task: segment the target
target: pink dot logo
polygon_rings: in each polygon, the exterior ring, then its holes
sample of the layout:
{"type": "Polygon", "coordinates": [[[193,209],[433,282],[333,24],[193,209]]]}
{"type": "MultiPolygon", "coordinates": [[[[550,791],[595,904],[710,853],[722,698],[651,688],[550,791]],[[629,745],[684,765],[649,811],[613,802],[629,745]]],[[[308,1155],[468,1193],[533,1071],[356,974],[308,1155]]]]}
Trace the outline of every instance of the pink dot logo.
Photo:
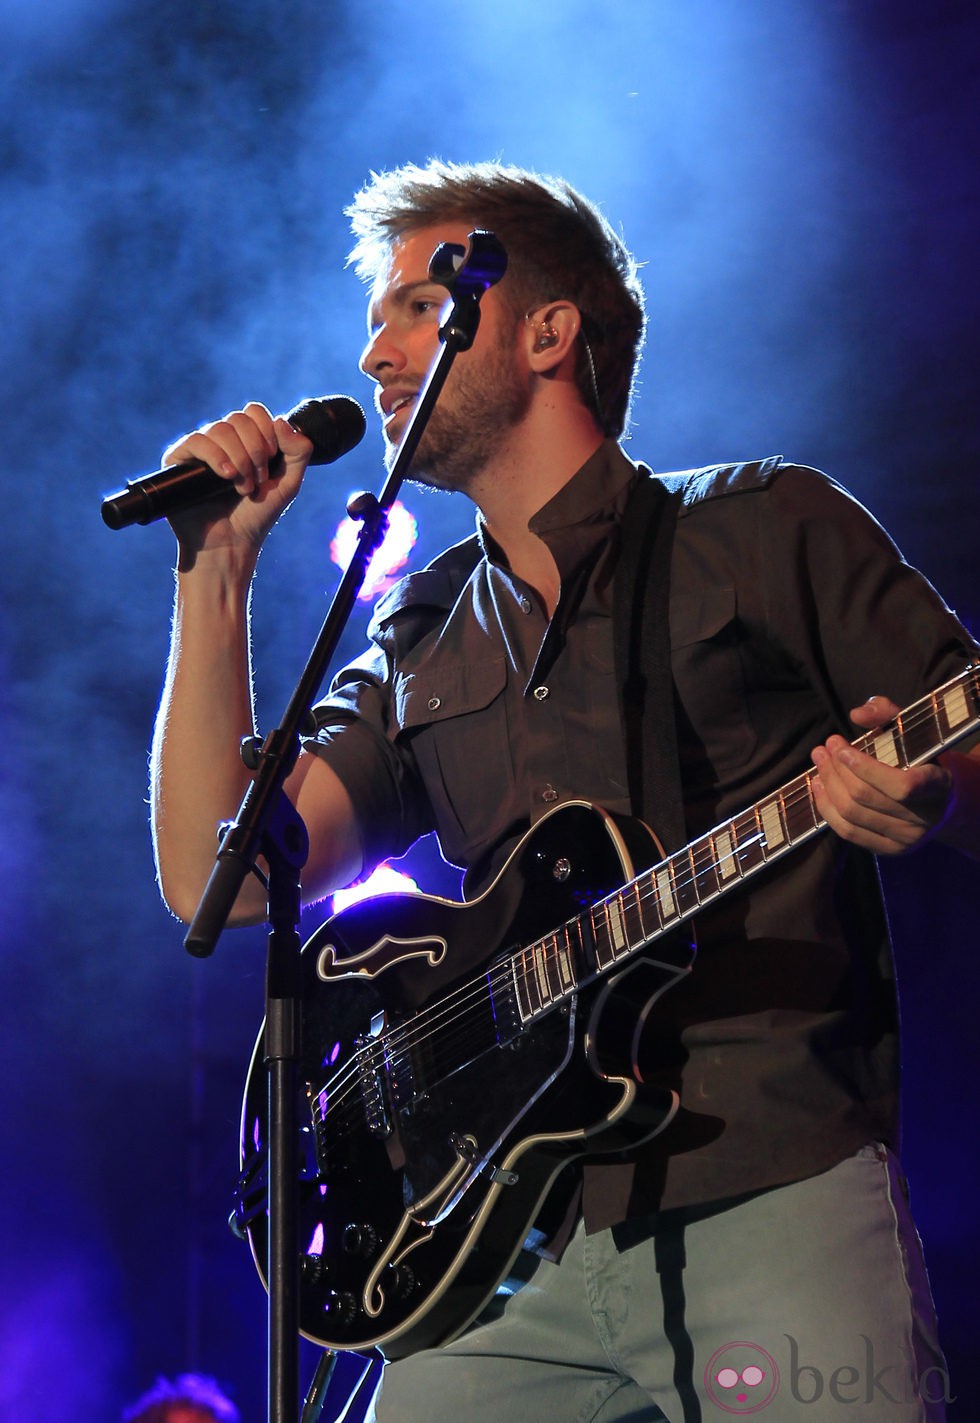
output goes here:
{"type": "Polygon", "coordinates": [[[747,1341],[734,1341],[719,1348],[710,1358],[704,1372],[704,1383],[708,1394],[714,1403],[725,1412],[738,1416],[747,1416],[762,1411],[774,1398],[779,1386],[779,1370],[772,1356],[760,1346],[747,1341]]]}

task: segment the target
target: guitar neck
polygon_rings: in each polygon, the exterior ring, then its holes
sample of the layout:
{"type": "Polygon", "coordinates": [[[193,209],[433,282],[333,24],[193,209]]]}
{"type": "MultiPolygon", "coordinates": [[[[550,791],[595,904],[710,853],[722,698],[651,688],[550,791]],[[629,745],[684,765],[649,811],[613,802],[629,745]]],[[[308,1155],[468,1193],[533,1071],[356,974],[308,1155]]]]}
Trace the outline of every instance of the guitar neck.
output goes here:
{"type": "MultiPolygon", "coordinates": [[[[525,1023],[543,1013],[587,983],[608,972],[827,826],[817,811],[811,787],[815,771],[808,771],[660,862],[556,930],[517,952],[512,959],[514,986],[521,1019],[525,1023]]],[[[887,726],[868,732],[852,744],[885,765],[909,768],[929,760],[980,727],[980,665],[971,667],[905,709],[887,726]]]]}

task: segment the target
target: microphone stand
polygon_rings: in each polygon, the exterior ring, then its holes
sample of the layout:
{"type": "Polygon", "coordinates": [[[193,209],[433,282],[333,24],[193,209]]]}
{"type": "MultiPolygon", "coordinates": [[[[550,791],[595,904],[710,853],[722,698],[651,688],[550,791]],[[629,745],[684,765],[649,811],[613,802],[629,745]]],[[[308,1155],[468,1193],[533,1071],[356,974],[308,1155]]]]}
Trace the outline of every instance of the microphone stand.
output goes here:
{"type": "Polygon", "coordinates": [[[371,558],[384,539],[388,516],[456,354],[471,347],[479,325],[481,296],[505,274],[507,256],[492,232],[471,231],[466,249],[447,242],[436,249],[429,267],[429,279],[448,288],[454,305],[439,333],[443,345],[425,381],[381,495],[359,494],[348,504],[349,515],[362,521],[354,554],[340,582],[307,663],[278,727],[265,738],[247,737],[242,744],[242,758],[254,774],[235,820],[223,826],[215,865],[183,943],[195,958],[211,955],[244,882],[261,854],[268,864],[268,945],[264,1058],[268,1074],[269,1231],[267,1276],[269,1297],[268,1423],[296,1423],[299,1407],[299,1265],[297,1187],[297,1088],[301,1057],[300,890],[309,844],[305,825],[282,788],[299,755],[301,733],[312,730],[312,707],[361,587],[371,558]]]}

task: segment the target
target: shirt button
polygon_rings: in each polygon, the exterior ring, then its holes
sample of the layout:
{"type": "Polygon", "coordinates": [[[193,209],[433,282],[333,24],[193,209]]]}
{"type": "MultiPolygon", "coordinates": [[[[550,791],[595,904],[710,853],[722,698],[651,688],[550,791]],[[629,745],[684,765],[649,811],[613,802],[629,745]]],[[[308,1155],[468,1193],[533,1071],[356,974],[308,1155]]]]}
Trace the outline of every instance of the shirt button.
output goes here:
{"type": "Polygon", "coordinates": [[[541,794],[542,801],[549,804],[554,802],[558,799],[559,793],[552,785],[547,785],[541,794]]]}
{"type": "Polygon", "coordinates": [[[430,711],[437,711],[441,706],[441,698],[434,696],[429,699],[427,706],[430,711]]]}
{"type": "Polygon", "coordinates": [[[525,596],[521,596],[518,601],[518,605],[523,614],[529,615],[532,610],[532,604],[530,599],[525,596]]]}
{"type": "Polygon", "coordinates": [[[533,692],[533,695],[536,700],[540,702],[547,700],[550,695],[550,689],[546,686],[542,685],[535,688],[533,692]]]}

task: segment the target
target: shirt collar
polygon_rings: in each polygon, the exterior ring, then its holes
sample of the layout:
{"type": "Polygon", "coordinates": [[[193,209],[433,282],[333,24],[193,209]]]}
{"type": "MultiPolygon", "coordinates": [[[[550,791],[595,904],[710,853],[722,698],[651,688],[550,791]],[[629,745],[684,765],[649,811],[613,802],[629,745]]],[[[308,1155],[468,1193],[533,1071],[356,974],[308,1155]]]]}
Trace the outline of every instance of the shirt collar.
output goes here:
{"type": "MultiPolygon", "coordinates": [[[[602,526],[615,521],[622,513],[628,491],[636,476],[638,466],[624,454],[617,441],[607,438],[567,482],[529,521],[529,530],[549,542],[549,535],[560,535],[562,531],[587,526],[602,526]]],[[[484,552],[491,562],[506,566],[505,556],[485,525],[482,515],[478,511],[476,522],[478,536],[484,552]]]]}
{"type": "Polygon", "coordinates": [[[565,528],[595,521],[605,522],[619,516],[625,494],[636,475],[637,467],[624,453],[616,441],[607,439],[567,482],[529,521],[529,529],[540,536],[565,528]]]}

